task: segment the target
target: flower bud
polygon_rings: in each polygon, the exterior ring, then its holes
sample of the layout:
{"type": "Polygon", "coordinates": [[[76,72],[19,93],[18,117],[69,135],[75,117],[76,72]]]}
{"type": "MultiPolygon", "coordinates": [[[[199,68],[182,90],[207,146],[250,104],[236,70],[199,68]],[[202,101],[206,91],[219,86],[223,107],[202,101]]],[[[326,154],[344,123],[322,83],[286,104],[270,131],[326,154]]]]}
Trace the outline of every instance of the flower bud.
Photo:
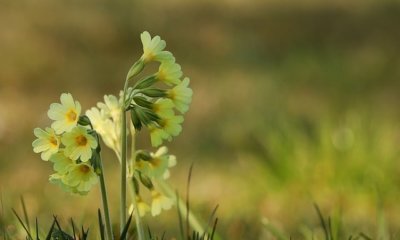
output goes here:
{"type": "Polygon", "coordinates": [[[90,120],[86,115],[83,115],[79,117],[78,124],[82,126],[86,126],[91,125],[91,121],[90,120]]]}
{"type": "Polygon", "coordinates": [[[166,97],[167,95],[166,90],[159,89],[155,88],[146,88],[148,89],[144,89],[139,92],[149,97],[166,97]]]}
{"type": "Polygon", "coordinates": [[[127,79],[130,79],[138,74],[142,71],[144,67],[144,63],[142,59],[139,59],[138,61],[133,64],[129,70],[127,75],[127,79]]]}
{"type": "Polygon", "coordinates": [[[154,76],[156,75],[151,75],[153,76],[149,76],[139,81],[134,88],[135,89],[142,89],[147,88],[153,85],[157,80],[158,79],[154,76]]]}

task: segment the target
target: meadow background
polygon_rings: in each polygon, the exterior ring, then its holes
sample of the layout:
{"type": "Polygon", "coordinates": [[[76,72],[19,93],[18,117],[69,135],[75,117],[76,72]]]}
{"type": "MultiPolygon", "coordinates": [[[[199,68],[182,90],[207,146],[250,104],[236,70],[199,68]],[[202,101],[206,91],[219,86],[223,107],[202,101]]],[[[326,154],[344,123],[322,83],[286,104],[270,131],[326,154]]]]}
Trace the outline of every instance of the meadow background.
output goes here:
{"type": "MultiPolygon", "coordinates": [[[[183,133],[167,146],[178,158],[178,165],[173,169],[171,182],[183,195],[190,164],[195,163],[191,187],[191,204],[200,217],[205,220],[218,203],[218,233],[228,239],[266,239],[268,234],[262,222],[267,220],[287,235],[298,237],[312,233],[322,234],[313,204],[317,202],[325,216],[330,216],[342,225],[341,237],[364,232],[370,236],[395,239],[399,236],[400,210],[400,106],[400,5],[398,1],[383,0],[323,1],[312,0],[292,1],[269,0],[265,1],[226,0],[216,1],[186,1],[180,0],[160,1],[90,0],[86,1],[22,0],[2,0],[0,6],[0,183],[3,206],[2,215],[13,230],[11,206],[20,211],[19,198],[23,194],[31,216],[37,216],[43,224],[50,223],[53,213],[65,221],[72,217],[89,227],[96,224],[95,215],[100,203],[99,190],[94,190],[86,197],[71,196],[47,181],[52,167],[32,152],[33,128],[49,125],[46,114],[50,103],[58,101],[61,92],[71,92],[86,110],[101,100],[104,94],[117,94],[122,87],[127,70],[141,54],[140,33],[145,30],[166,40],[168,50],[174,53],[185,74],[190,77],[194,95],[190,111],[186,115],[183,133]]],[[[106,154],[106,176],[114,219],[118,219],[118,162],[108,150],[106,154]]],[[[177,231],[176,210],[169,210],[156,219],[147,216],[146,223],[161,234],[165,229],[169,238],[177,231]]],[[[139,135],[139,147],[149,147],[149,140],[144,133],[139,135]]]]}

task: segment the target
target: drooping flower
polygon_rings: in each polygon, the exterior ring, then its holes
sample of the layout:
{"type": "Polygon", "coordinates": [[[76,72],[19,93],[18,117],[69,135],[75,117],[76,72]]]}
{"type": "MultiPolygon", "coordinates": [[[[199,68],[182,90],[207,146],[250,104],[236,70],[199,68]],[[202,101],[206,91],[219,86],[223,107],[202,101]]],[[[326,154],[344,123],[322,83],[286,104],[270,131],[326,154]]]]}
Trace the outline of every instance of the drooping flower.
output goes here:
{"type": "Polygon", "coordinates": [[[182,75],[181,66],[178,64],[172,61],[166,61],[168,62],[163,62],[160,64],[158,72],[156,74],[156,79],[168,85],[176,85],[180,83],[180,78],[182,75]]]}
{"type": "Polygon", "coordinates": [[[173,113],[174,104],[171,99],[161,98],[152,104],[152,110],[159,116],[165,116],[172,115],[173,113]]]}
{"type": "Polygon", "coordinates": [[[62,174],[66,174],[69,170],[71,166],[75,164],[75,161],[66,156],[65,155],[63,150],[60,151],[56,153],[51,156],[50,161],[54,163],[53,168],[57,173],[62,174]]]}
{"type": "Polygon", "coordinates": [[[179,112],[184,113],[189,109],[189,105],[191,102],[193,93],[192,89],[188,87],[189,83],[190,83],[190,79],[186,77],[183,81],[173,88],[168,90],[167,91],[167,97],[172,100],[176,108],[179,112]]]}
{"type": "MultiPolygon", "coordinates": [[[[140,196],[137,196],[136,198],[136,202],[138,210],[140,217],[142,217],[146,215],[146,213],[151,211],[150,206],[148,204],[144,202],[140,196]]],[[[128,214],[132,214],[134,210],[134,206],[132,203],[131,205],[128,212],[130,213],[128,214]]]]}
{"type": "Polygon", "coordinates": [[[57,152],[58,152],[60,143],[60,137],[56,135],[54,130],[51,128],[47,128],[43,130],[39,128],[35,128],[34,130],[34,134],[37,138],[37,139],[33,141],[32,146],[33,146],[33,150],[36,154],[41,152],[41,158],[46,161],[50,159],[51,156],[57,152]]]}
{"type": "Polygon", "coordinates": [[[79,192],[81,193],[85,193],[89,192],[94,185],[98,183],[98,177],[94,170],[92,166],[86,163],[82,163],[78,164],[75,164],[71,167],[69,171],[62,180],[63,180],[63,183],[74,188],[79,192]]]}
{"type": "MultiPolygon", "coordinates": [[[[57,185],[63,189],[63,191],[72,193],[76,193],[78,192],[76,189],[76,188],[70,186],[64,183],[63,180],[64,179],[66,175],[64,174],[56,173],[49,175],[49,182],[53,184],[57,185]]],[[[85,193],[81,194],[83,195],[87,194],[85,193]]]]}
{"type": "Polygon", "coordinates": [[[169,210],[173,205],[173,200],[167,197],[159,192],[155,190],[152,190],[151,195],[152,195],[152,199],[151,212],[152,216],[156,216],[160,214],[162,210],[169,210]]]}
{"type": "Polygon", "coordinates": [[[144,160],[139,160],[137,163],[137,167],[140,171],[142,173],[150,177],[161,178],[165,179],[169,177],[169,172],[168,168],[173,166],[176,164],[176,160],[175,156],[171,155],[168,155],[168,148],[164,146],[162,146],[154,153],[150,153],[150,159],[146,161],[144,160]]]}
{"type": "Polygon", "coordinates": [[[61,104],[59,103],[52,103],[48,112],[48,117],[54,121],[51,126],[57,134],[61,134],[69,131],[76,126],[79,119],[79,116],[81,112],[81,106],[78,101],[74,101],[72,95],[69,93],[63,93],[60,97],[61,104]]]}
{"type": "Polygon", "coordinates": [[[143,46],[143,54],[141,57],[145,64],[151,61],[157,61],[161,62],[168,61],[174,61],[174,57],[171,53],[167,51],[163,51],[166,46],[166,42],[158,36],[153,37],[155,38],[151,38],[150,33],[146,31],[141,34],[141,39],[143,46]]]}
{"type": "Polygon", "coordinates": [[[86,162],[91,158],[92,154],[92,149],[96,148],[98,144],[96,138],[91,135],[87,132],[87,129],[81,126],[77,126],[70,131],[66,133],[62,136],[61,141],[65,146],[65,155],[73,160],[77,160],[79,157],[82,162],[86,162]]]}
{"type": "Polygon", "coordinates": [[[95,107],[90,108],[92,109],[86,111],[86,115],[90,120],[93,126],[93,129],[100,135],[107,147],[108,147],[117,152],[119,152],[119,140],[118,133],[119,129],[116,128],[116,126],[113,121],[109,118],[105,118],[101,113],[99,109],[95,107]]]}
{"type": "Polygon", "coordinates": [[[100,109],[103,116],[104,117],[108,118],[111,117],[114,122],[119,123],[119,121],[121,114],[121,105],[120,107],[121,102],[120,101],[116,96],[112,95],[105,95],[104,98],[104,103],[102,102],[97,103],[98,108],[100,109]]]}
{"type": "Polygon", "coordinates": [[[162,144],[162,141],[167,139],[170,140],[171,138],[169,134],[164,130],[153,124],[149,124],[148,127],[150,134],[151,142],[152,146],[156,147],[162,144]]]}
{"type": "Polygon", "coordinates": [[[181,124],[183,123],[184,119],[182,116],[178,115],[175,115],[171,114],[173,115],[162,116],[162,118],[159,123],[160,126],[168,135],[173,136],[177,136],[182,131],[182,127],[181,124]]]}

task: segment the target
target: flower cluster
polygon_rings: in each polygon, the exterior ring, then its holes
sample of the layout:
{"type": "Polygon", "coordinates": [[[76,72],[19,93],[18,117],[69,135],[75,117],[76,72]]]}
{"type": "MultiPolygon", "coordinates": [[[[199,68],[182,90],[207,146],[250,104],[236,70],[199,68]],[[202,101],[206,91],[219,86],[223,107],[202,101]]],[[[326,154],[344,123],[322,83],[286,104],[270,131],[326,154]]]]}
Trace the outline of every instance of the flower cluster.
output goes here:
{"type": "MultiPolygon", "coordinates": [[[[170,141],[182,132],[183,115],[188,111],[192,98],[193,90],[189,87],[190,79],[184,76],[181,67],[176,61],[172,53],[165,51],[166,43],[158,35],[152,38],[148,32],[144,32],[140,35],[143,46],[143,53],[137,62],[133,64],[128,72],[124,89],[120,92],[119,96],[105,95],[104,100],[82,114],[80,102],[74,100],[70,93],[63,93],[60,98],[61,103],[52,103],[47,114],[53,122],[50,127],[43,129],[38,128],[34,129],[34,134],[37,138],[32,144],[34,152],[41,153],[42,160],[52,162],[55,173],[50,175],[50,181],[59,185],[67,191],[84,195],[100,180],[103,196],[106,196],[100,156],[100,136],[106,146],[114,151],[121,163],[121,169],[122,182],[127,180],[123,174],[127,173],[132,187],[132,202],[140,216],[144,216],[149,211],[154,217],[164,210],[170,209],[174,202],[161,191],[157,189],[157,184],[166,179],[170,176],[169,168],[177,165],[175,156],[168,154],[168,150],[165,146],[159,147],[165,140],[170,141]],[[133,140],[136,133],[144,128],[148,129],[152,146],[160,148],[154,152],[143,150],[134,151],[134,141],[132,141],[132,149],[130,159],[126,159],[127,136],[125,115],[128,111],[130,116],[130,132],[133,140]],[[140,78],[130,86],[133,78],[139,77],[145,67],[155,62],[159,65],[155,73],[140,78]],[[142,187],[148,190],[152,200],[151,207],[144,200],[142,187]],[[130,169],[125,169],[128,161],[130,169]]],[[[125,191],[121,191],[121,199],[125,199],[125,191]]],[[[105,197],[102,204],[107,205],[105,197]]],[[[106,213],[108,207],[103,207],[106,213]]]]}
{"type": "Polygon", "coordinates": [[[161,40],[159,36],[152,38],[148,32],[143,32],[141,36],[143,47],[143,54],[139,61],[133,65],[128,76],[137,74],[148,64],[153,61],[160,62],[159,67],[157,72],[149,76],[143,78],[135,84],[135,86],[128,89],[127,97],[125,99],[126,109],[130,110],[132,123],[136,130],[140,130],[144,126],[148,127],[150,134],[151,142],[153,146],[160,146],[164,140],[171,141],[172,137],[178,136],[182,129],[181,125],[184,119],[182,115],[188,110],[192,97],[192,90],[189,86],[190,79],[186,77],[182,80],[183,73],[179,64],[175,62],[175,57],[169,52],[164,50],[166,45],[164,40],[161,40]],[[166,88],[154,87],[157,82],[163,83],[166,88]]]}
{"type": "Polygon", "coordinates": [[[137,198],[136,199],[140,216],[144,216],[149,211],[154,216],[159,215],[163,209],[167,210],[171,208],[173,204],[172,200],[156,190],[153,181],[158,179],[164,180],[170,177],[169,168],[176,165],[176,156],[168,154],[168,149],[164,146],[158,149],[155,153],[142,150],[140,150],[136,153],[135,166],[135,171],[132,176],[132,180],[135,188],[137,198]],[[150,191],[152,200],[151,208],[142,200],[139,183],[150,191]]]}
{"type": "Polygon", "coordinates": [[[41,158],[45,161],[49,161],[53,163],[54,174],[50,175],[50,182],[57,184],[67,191],[83,195],[88,193],[92,187],[97,183],[98,178],[94,167],[100,150],[96,133],[89,127],[90,123],[86,117],[80,117],[81,111],[81,106],[79,102],[74,100],[71,94],[67,93],[63,93],[60,98],[61,103],[52,103],[48,112],[48,116],[53,122],[50,127],[44,129],[38,128],[34,128],[34,134],[37,138],[32,143],[33,149],[35,153],[41,153],[41,158]]]}
{"type": "Polygon", "coordinates": [[[101,137],[106,146],[114,151],[118,157],[120,157],[121,147],[120,137],[121,111],[122,97],[118,98],[113,95],[104,95],[104,102],[98,102],[97,107],[93,107],[86,111],[86,115],[90,120],[92,124],[93,128],[101,137]]]}
{"type": "MultiPolygon", "coordinates": [[[[127,111],[130,111],[131,121],[135,131],[139,131],[145,126],[149,131],[152,146],[156,147],[161,145],[166,140],[171,141],[172,138],[179,135],[182,130],[181,126],[184,120],[183,114],[187,112],[192,99],[192,90],[189,86],[190,80],[186,77],[183,78],[183,73],[181,67],[176,61],[174,56],[169,52],[164,50],[166,43],[157,36],[152,38],[148,32],[143,32],[141,36],[143,47],[143,54],[138,62],[134,64],[128,74],[128,78],[135,76],[148,64],[152,62],[159,62],[158,71],[151,75],[144,77],[140,80],[132,87],[127,89],[127,93],[124,101],[127,111]]],[[[164,180],[168,178],[170,174],[168,169],[176,164],[176,159],[174,155],[169,155],[166,146],[159,148],[155,153],[142,150],[137,151],[132,165],[130,170],[130,174],[136,194],[136,205],[140,216],[144,216],[149,210],[153,216],[160,214],[162,209],[166,210],[171,208],[174,201],[155,189],[153,182],[160,180],[164,180]],[[152,199],[151,208],[144,202],[139,189],[140,183],[149,190],[152,199]]]]}

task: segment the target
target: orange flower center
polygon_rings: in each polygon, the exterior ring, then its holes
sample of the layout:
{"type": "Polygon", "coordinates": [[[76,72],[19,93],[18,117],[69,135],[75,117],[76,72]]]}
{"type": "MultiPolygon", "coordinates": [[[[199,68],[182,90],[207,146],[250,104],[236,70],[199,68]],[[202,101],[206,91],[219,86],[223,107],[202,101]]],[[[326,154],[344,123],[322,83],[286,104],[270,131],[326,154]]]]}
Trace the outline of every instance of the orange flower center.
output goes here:
{"type": "Polygon", "coordinates": [[[75,142],[79,145],[77,146],[86,146],[87,144],[87,138],[85,136],[81,135],[77,136],[75,140],[77,141],[75,142]]]}
{"type": "Polygon", "coordinates": [[[70,110],[66,113],[66,117],[69,122],[75,122],[77,118],[77,116],[76,112],[72,109],[70,110]]]}
{"type": "Polygon", "coordinates": [[[157,158],[155,158],[151,160],[150,163],[153,168],[156,168],[160,166],[161,164],[161,159],[157,158]]]}
{"type": "Polygon", "coordinates": [[[84,173],[88,173],[90,171],[90,167],[86,165],[81,165],[79,168],[80,172],[84,173]]]}
{"type": "Polygon", "coordinates": [[[51,136],[49,140],[50,143],[54,146],[58,146],[58,142],[56,138],[53,136],[51,136]]]}

